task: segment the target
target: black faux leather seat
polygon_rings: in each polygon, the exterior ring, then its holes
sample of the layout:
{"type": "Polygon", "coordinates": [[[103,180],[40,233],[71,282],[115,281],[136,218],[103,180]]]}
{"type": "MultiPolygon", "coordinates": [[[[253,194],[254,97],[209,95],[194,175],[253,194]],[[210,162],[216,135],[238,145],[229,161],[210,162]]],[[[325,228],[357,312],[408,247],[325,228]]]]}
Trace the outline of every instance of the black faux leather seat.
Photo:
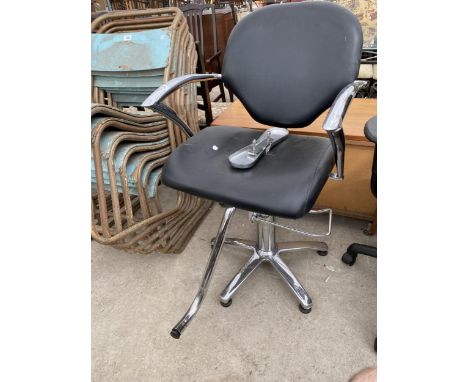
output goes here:
{"type": "Polygon", "coordinates": [[[251,169],[236,169],[229,165],[228,155],[249,144],[262,133],[258,130],[235,127],[219,126],[206,128],[178,148],[170,157],[164,167],[162,178],[163,183],[176,189],[205,198],[220,202],[249,211],[289,218],[298,218],[304,216],[311,209],[330,173],[334,164],[334,153],[329,138],[296,136],[292,135],[275,147],[251,169]]]}

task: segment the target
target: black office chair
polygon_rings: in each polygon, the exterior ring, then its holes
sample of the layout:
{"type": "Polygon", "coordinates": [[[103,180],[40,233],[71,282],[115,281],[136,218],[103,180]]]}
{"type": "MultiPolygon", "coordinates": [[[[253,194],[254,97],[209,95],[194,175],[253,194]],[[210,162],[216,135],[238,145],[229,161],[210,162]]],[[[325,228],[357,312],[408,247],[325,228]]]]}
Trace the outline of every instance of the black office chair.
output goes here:
{"type": "MultiPolygon", "coordinates": [[[[364,132],[368,140],[376,144],[375,145],[374,154],[372,167],[371,190],[374,196],[377,197],[377,115],[368,121],[365,125],[364,132]]],[[[352,243],[347,249],[346,253],[342,257],[342,261],[346,264],[350,266],[354,265],[359,254],[376,258],[377,256],[377,248],[372,246],[356,243],[352,243]]]]}
{"type": "MultiPolygon", "coordinates": [[[[300,302],[299,307],[304,314],[312,310],[312,299],[281,258],[280,253],[305,249],[317,251],[319,255],[326,255],[328,250],[326,243],[315,241],[276,243],[275,227],[288,228],[275,222],[275,216],[297,220],[309,213],[328,178],[343,179],[345,141],[341,124],[349,104],[363,83],[356,80],[360,63],[362,43],[362,31],[358,20],[351,12],[336,4],[325,2],[305,2],[269,6],[254,12],[240,21],[231,33],[226,49],[222,74],[193,74],[173,79],[153,93],[143,104],[168,117],[190,137],[171,154],[163,169],[162,182],[173,188],[222,203],[226,208],[218,233],[212,244],[212,249],[200,288],[188,311],[170,333],[177,339],[198,310],[202,302],[218,256],[224,244],[236,246],[251,251],[252,256],[221,294],[220,300],[223,306],[229,306],[236,291],[261,263],[267,261],[277,270],[300,302]],[[221,79],[235,94],[256,121],[274,127],[260,139],[258,130],[229,126],[207,127],[195,136],[182,119],[161,101],[175,90],[188,83],[221,79]],[[257,242],[225,237],[235,208],[251,211],[251,222],[257,222],[257,242]],[[288,128],[306,127],[331,106],[323,127],[329,138],[285,134],[288,128]],[[283,134],[284,140],[273,148],[275,134],[283,134]]],[[[296,232],[314,237],[320,235],[292,229],[296,232]]]]}
{"type": "MultiPolygon", "coordinates": [[[[364,130],[365,134],[368,140],[375,143],[374,155],[373,160],[372,169],[371,186],[371,190],[374,196],[377,197],[377,116],[376,116],[367,121],[364,130]]],[[[354,265],[356,261],[358,254],[372,257],[377,258],[377,248],[372,246],[356,243],[352,243],[347,249],[346,253],[342,257],[342,261],[346,264],[350,266],[354,265]]],[[[377,338],[375,338],[374,345],[375,352],[377,350],[377,338]]]]}

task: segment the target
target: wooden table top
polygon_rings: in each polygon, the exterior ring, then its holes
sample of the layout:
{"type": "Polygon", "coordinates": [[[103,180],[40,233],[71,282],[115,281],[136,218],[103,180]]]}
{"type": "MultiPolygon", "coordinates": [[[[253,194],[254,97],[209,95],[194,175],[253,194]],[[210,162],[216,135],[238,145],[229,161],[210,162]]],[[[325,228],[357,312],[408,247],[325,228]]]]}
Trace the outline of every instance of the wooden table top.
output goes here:
{"type": "MultiPolygon", "coordinates": [[[[377,114],[377,99],[372,99],[357,98],[352,101],[349,107],[345,118],[343,122],[343,127],[346,139],[353,141],[369,142],[364,134],[364,126],[368,119],[369,119],[377,114]]],[[[232,104],[213,121],[212,125],[217,126],[234,126],[251,128],[264,130],[270,127],[257,122],[251,117],[239,100],[235,100],[232,104]]],[[[294,129],[289,129],[291,133],[306,135],[327,136],[326,132],[322,127],[323,122],[327,114],[328,109],[310,125],[304,128],[294,129]]]]}

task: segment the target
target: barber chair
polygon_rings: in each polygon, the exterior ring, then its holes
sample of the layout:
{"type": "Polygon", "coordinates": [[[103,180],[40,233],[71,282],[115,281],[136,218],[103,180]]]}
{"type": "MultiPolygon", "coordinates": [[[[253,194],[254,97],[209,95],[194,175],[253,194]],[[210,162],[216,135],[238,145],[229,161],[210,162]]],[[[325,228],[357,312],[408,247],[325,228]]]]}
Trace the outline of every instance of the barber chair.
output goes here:
{"type": "MultiPolygon", "coordinates": [[[[374,155],[372,169],[371,186],[371,190],[374,196],[377,197],[377,116],[376,116],[367,121],[364,130],[364,132],[368,140],[375,143],[374,155]]],[[[357,259],[358,254],[367,256],[377,258],[377,248],[372,246],[356,243],[352,243],[347,249],[346,253],[342,257],[342,261],[346,264],[350,266],[354,265],[357,259]]],[[[374,345],[375,352],[377,350],[377,338],[375,338],[374,345]]]]}
{"type": "MultiPolygon", "coordinates": [[[[276,217],[297,219],[309,214],[327,179],[343,180],[345,144],[342,122],[349,104],[364,82],[356,81],[360,63],[362,44],[362,31],[358,20],[351,12],[336,4],[325,2],[305,2],[270,6],[256,11],[240,21],[232,31],[226,48],[222,74],[192,74],[173,79],[150,95],[142,104],[170,118],[189,138],[172,153],[163,168],[162,182],[172,188],[221,203],[225,210],[218,232],[212,243],[212,248],[199,290],[187,312],[171,331],[172,337],[178,338],[197,312],[203,300],[219,254],[225,244],[240,247],[250,252],[252,256],[234,277],[221,294],[220,301],[223,306],[229,306],[236,291],[262,262],[269,262],[282,277],[298,300],[301,312],[308,313],[312,310],[312,299],[281,257],[281,253],[302,250],[316,251],[320,256],[328,253],[327,243],[316,241],[277,243],[274,228],[290,228],[275,221],[276,217]],[[220,80],[238,97],[255,121],[274,127],[261,136],[259,130],[230,126],[207,127],[195,135],[180,117],[162,101],[175,90],[190,82],[220,80]],[[257,242],[227,237],[228,227],[237,208],[249,211],[251,219],[257,226],[257,242]],[[287,129],[306,127],[330,107],[322,128],[327,132],[325,137],[289,135],[287,129]],[[279,133],[284,134],[284,139],[276,145],[272,137],[279,133]]],[[[322,234],[307,233],[293,228],[295,232],[314,237],[322,234]]]]}

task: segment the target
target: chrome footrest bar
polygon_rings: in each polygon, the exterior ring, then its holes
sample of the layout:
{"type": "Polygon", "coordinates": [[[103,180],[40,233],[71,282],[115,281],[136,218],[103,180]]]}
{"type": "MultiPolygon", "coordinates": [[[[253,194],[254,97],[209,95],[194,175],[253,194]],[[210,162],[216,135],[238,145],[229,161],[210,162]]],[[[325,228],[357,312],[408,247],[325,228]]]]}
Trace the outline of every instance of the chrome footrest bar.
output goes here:
{"type": "Polygon", "coordinates": [[[328,236],[331,234],[332,224],[332,209],[323,209],[319,210],[310,210],[308,214],[320,214],[327,213],[329,214],[328,225],[328,231],[325,233],[312,233],[305,231],[292,227],[285,225],[263,218],[263,215],[255,213],[251,214],[251,222],[261,222],[265,224],[269,224],[279,228],[281,228],[300,234],[310,237],[319,237],[328,236]]]}

